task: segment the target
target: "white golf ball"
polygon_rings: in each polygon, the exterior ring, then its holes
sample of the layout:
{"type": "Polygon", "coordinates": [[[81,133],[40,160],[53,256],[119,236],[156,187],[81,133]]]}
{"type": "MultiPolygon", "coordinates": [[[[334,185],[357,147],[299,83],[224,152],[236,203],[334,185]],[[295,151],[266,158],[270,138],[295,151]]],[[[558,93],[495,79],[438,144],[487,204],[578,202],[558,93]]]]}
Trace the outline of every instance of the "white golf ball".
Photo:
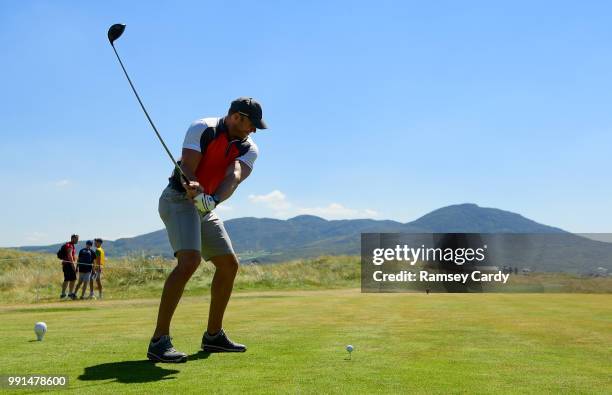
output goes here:
{"type": "Polygon", "coordinates": [[[347,344],[346,349],[350,354],[354,349],[355,348],[351,345],[348,345],[347,344]]]}
{"type": "Polygon", "coordinates": [[[45,322],[37,322],[34,327],[34,331],[37,337],[38,342],[39,341],[43,341],[42,340],[44,336],[47,331],[47,326],[45,322]]]}

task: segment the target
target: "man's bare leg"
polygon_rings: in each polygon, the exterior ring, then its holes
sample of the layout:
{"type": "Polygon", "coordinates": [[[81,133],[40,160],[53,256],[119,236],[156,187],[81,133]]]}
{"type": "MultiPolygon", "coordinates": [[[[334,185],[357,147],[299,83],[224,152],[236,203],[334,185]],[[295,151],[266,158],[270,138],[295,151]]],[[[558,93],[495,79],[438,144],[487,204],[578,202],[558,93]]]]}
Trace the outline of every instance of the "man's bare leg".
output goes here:
{"type": "Polygon", "coordinates": [[[201,260],[200,251],[190,250],[182,250],[177,253],[178,264],[168,277],[165,283],[161,299],[158,313],[157,324],[153,337],[155,339],[165,335],[169,335],[170,331],[169,329],[172,317],[184,290],[186,284],[193,274],[199,265],[201,260]]]}
{"type": "Polygon", "coordinates": [[[102,298],[102,285],[100,276],[99,274],[96,278],[97,288],[98,286],[99,297],[102,298]]]}
{"type": "Polygon", "coordinates": [[[207,331],[210,334],[215,334],[222,329],[222,324],[225,311],[232,292],[234,280],[238,271],[239,263],[237,257],[233,254],[229,254],[210,258],[216,268],[211,287],[211,298],[207,331]]]}

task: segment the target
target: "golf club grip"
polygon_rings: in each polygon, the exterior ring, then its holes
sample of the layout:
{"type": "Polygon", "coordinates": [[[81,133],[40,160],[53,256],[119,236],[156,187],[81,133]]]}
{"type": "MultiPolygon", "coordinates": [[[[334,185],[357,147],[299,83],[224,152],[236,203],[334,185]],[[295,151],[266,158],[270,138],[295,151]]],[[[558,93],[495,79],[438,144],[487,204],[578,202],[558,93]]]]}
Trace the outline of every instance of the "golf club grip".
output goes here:
{"type": "Polygon", "coordinates": [[[158,131],[141,100],[123,64],[113,43],[111,45],[117,58],[124,73],[138,101],[150,124],[154,130],[160,142],[173,163],[180,173],[184,181],[187,183],[190,181],[176,161],[169,150],[158,131]]]}

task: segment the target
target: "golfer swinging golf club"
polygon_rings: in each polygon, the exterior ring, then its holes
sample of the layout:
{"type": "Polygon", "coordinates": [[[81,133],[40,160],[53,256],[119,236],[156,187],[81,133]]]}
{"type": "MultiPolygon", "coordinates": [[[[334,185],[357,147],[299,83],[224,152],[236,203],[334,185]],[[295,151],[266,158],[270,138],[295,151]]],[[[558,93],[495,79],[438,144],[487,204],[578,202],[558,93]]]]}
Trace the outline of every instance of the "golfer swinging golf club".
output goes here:
{"type": "Polygon", "coordinates": [[[165,282],[158,313],[157,325],[150,342],[147,355],[150,360],[164,362],[185,362],[188,355],[173,348],[170,336],[170,322],[187,282],[198,267],[202,258],[212,261],[216,269],[212,281],[208,324],[202,339],[202,349],[206,352],[245,352],[247,346],[230,341],[223,329],[222,324],[224,315],[232,290],[239,263],[223,223],[213,210],[217,205],[230,197],[239,185],[251,174],[259,150],[249,135],[259,129],[267,129],[262,117],[262,107],[254,98],[242,97],[232,101],[227,116],[220,118],[206,118],[195,121],[187,131],[182,148],[182,158],[178,163],[187,180],[176,167],[159,200],[159,213],[166,227],[170,243],[178,263],[165,282]]]}

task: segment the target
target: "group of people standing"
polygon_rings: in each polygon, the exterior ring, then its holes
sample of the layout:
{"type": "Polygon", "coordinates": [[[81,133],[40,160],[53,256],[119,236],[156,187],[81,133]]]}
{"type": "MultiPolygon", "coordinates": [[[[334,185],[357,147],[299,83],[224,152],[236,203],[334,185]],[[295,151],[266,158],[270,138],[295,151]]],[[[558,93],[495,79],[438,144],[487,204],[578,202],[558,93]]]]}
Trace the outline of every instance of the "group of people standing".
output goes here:
{"type": "Polygon", "coordinates": [[[62,285],[61,299],[70,299],[75,300],[80,287],[82,286],[81,291],[80,299],[85,299],[85,292],[89,284],[89,299],[95,299],[94,290],[94,280],[97,284],[98,292],[98,298],[103,298],[102,275],[105,259],[105,254],[102,246],[103,240],[99,238],[94,239],[94,242],[88,240],[83,248],[76,255],[76,245],[79,240],[79,235],[73,234],[70,241],[62,245],[57,254],[62,263],[62,268],[64,276],[64,281],[62,285]],[[78,275],[78,282],[75,290],[75,283],[78,275]],[[66,295],[66,289],[70,291],[66,295]],[[92,248],[95,242],[95,249],[92,248]]]}

